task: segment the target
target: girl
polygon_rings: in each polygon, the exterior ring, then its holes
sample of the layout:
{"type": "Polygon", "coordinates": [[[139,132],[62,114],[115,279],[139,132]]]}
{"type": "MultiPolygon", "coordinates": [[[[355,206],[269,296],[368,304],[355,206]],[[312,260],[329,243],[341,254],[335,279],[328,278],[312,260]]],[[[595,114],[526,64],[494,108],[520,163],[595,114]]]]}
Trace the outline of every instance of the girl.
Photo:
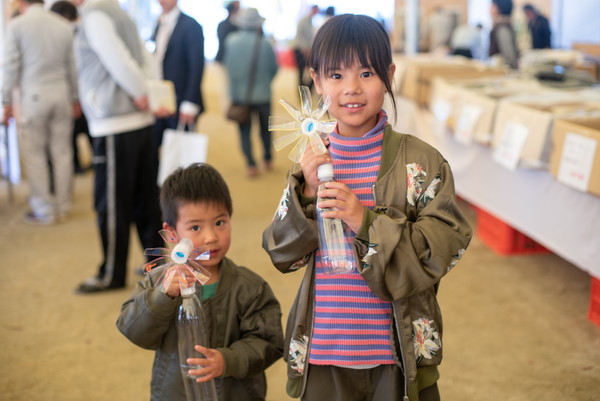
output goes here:
{"type": "Polygon", "coordinates": [[[337,129],[330,135],[328,154],[315,155],[308,146],[299,165],[293,167],[276,216],[263,235],[263,246],[280,272],[290,272],[306,266],[305,275],[288,318],[286,340],[288,371],[288,395],[309,401],[409,400],[439,400],[437,367],[441,361],[442,322],[436,296],[439,280],[458,262],[473,235],[457,205],[452,175],[447,162],[435,149],[414,137],[393,132],[382,109],[385,93],[390,92],[394,70],[389,39],[383,27],[369,16],[341,15],[328,20],[318,31],[311,52],[311,73],[318,93],[331,98],[330,114],[337,119],[337,129]],[[348,226],[360,266],[349,274],[325,275],[322,270],[315,217],[316,207],[336,209],[323,216],[342,219],[348,226]],[[316,172],[318,165],[332,161],[336,179],[317,195],[332,198],[315,205],[318,183],[316,172]]]}

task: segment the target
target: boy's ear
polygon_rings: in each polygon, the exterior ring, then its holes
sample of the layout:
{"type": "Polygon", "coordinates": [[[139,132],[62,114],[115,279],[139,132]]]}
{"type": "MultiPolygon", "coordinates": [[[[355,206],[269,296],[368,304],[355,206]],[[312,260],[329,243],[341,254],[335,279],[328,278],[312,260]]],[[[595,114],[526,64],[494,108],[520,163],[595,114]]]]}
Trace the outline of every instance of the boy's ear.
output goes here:
{"type": "Polygon", "coordinates": [[[314,70],[312,67],[310,70],[310,74],[313,81],[315,85],[315,88],[317,92],[317,94],[322,95],[322,90],[320,81],[319,76],[314,70]]]}
{"type": "Polygon", "coordinates": [[[171,226],[166,222],[163,222],[162,227],[163,229],[167,231],[173,236],[176,238],[177,236],[175,228],[171,226]]]}

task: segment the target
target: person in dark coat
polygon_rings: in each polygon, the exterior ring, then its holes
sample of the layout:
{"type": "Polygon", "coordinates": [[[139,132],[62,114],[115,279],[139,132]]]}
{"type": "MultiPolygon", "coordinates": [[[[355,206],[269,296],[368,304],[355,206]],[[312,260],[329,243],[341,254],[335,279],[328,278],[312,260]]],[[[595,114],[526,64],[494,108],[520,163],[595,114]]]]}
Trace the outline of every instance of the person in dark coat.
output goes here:
{"type": "Polygon", "coordinates": [[[528,26],[531,37],[531,44],[533,49],[540,49],[551,48],[551,32],[548,19],[543,15],[534,7],[530,4],[523,5],[523,9],[528,21],[528,26]]]}

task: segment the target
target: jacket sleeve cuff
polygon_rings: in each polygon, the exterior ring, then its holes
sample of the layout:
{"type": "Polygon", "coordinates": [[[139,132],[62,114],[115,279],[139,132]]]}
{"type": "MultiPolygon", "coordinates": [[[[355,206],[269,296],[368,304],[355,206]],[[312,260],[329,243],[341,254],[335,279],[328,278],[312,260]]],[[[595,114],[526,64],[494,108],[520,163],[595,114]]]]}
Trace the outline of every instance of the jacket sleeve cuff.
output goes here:
{"type": "Polygon", "coordinates": [[[224,361],[224,370],[223,377],[229,377],[242,378],[247,375],[248,368],[247,363],[240,356],[238,352],[233,350],[229,348],[220,348],[216,349],[221,353],[224,361]]]}
{"type": "Polygon", "coordinates": [[[369,230],[373,222],[377,218],[377,214],[373,211],[365,207],[365,212],[363,216],[363,220],[360,228],[357,234],[356,233],[356,238],[366,243],[369,243],[369,230]]]}

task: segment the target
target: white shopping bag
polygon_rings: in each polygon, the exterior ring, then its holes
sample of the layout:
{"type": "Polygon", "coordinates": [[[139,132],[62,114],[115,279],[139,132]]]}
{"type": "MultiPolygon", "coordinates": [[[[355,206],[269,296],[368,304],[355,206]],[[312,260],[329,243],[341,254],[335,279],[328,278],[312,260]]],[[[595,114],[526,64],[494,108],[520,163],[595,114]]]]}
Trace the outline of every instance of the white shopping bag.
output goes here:
{"type": "Polygon", "coordinates": [[[171,173],[179,167],[186,167],[194,163],[202,162],[206,162],[208,143],[208,135],[195,132],[187,132],[182,130],[166,129],[164,132],[160,153],[159,169],[158,174],[158,185],[160,186],[171,173]]]}

